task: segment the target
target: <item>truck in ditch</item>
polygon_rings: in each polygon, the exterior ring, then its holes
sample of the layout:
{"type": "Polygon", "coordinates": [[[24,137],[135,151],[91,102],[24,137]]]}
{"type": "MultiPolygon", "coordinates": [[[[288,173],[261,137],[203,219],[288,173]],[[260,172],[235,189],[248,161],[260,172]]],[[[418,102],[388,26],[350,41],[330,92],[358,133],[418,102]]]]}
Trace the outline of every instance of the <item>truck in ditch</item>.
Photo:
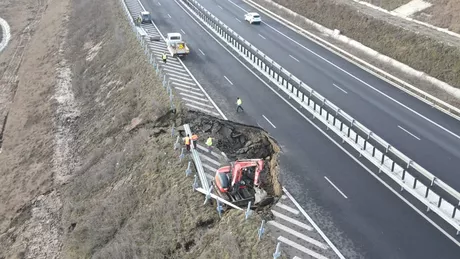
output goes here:
{"type": "Polygon", "coordinates": [[[186,43],[182,38],[181,34],[179,33],[168,33],[166,37],[166,44],[169,52],[172,57],[184,57],[188,55],[190,51],[186,43]]]}

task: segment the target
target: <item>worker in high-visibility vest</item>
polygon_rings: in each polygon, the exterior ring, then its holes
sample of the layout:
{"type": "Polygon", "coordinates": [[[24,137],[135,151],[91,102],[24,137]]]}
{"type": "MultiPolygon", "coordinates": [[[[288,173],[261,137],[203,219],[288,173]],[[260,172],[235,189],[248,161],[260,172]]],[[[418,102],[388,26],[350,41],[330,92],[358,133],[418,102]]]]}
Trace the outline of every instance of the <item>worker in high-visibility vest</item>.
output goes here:
{"type": "Polygon", "coordinates": [[[191,139],[190,137],[188,133],[184,140],[185,142],[187,152],[188,151],[190,151],[190,143],[191,139]]]}
{"type": "Polygon", "coordinates": [[[212,148],[212,143],[213,145],[212,139],[211,137],[207,137],[209,138],[207,139],[206,144],[208,148],[208,152],[211,152],[212,148]]]}
{"type": "Polygon", "coordinates": [[[191,141],[192,139],[194,149],[198,148],[197,147],[197,145],[198,135],[194,134],[193,134],[191,138],[191,141]]]}
{"type": "Polygon", "coordinates": [[[167,57],[166,53],[163,53],[162,55],[162,59],[165,64],[167,61],[167,57]]]}
{"type": "Polygon", "coordinates": [[[240,108],[243,112],[244,110],[242,107],[242,101],[238,96],[237,98],[237,103],[236,101],[237,106],[237,110],[236,110],[238,114],[238,112],[240,108]]]}

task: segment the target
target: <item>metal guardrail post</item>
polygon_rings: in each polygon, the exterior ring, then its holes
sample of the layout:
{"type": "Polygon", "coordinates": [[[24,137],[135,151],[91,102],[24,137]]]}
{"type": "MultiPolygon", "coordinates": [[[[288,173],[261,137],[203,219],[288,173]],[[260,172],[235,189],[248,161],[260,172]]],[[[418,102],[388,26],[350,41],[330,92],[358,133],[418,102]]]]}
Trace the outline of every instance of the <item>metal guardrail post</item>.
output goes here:
{"type": "Polygon", "coordinates": [[[246,220],[252,215],[251,206],[251,200],[248,204],[247,209],[245,213],[245,220],[246,220]]]}
{"type": "Polygon", "coordinates": [[[264,221],[263,219],[260,227],[258,231],[258,240],[260,241],[262,236],[265,231],[264,224],[265,224],[265,220],[264,221]]]}
{"type": "Polygon", "coordinates": [[[278,242],[276,246],[276,249],[273,255],[273,258],[276,259],[280,257],[281,256],[280,247],[280,242],[278,242]]]}

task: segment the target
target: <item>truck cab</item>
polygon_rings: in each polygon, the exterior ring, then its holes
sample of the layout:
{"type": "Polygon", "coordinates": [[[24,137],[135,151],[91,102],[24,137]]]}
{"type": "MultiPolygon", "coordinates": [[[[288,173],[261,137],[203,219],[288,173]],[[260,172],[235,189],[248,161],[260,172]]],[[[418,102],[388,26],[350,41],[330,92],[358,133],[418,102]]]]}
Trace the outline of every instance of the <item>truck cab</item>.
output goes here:
{"type": "Polygon", "coordinates": [[[181,34],[179,33],[168,33],[166,37],[166,43],[171,56],[175,57],[178,56],[185,56],[189,54],[189,49],[186,43],[182,38],[181,34]]]}
{"type": "Polygon", "coordinates": [[[139,17],[141,21],[142,25],[144,23],[150,23],[151,21],[151,17],[150,13],[146,11],[142,11],[141,13],[140,11],[139,17]]]}

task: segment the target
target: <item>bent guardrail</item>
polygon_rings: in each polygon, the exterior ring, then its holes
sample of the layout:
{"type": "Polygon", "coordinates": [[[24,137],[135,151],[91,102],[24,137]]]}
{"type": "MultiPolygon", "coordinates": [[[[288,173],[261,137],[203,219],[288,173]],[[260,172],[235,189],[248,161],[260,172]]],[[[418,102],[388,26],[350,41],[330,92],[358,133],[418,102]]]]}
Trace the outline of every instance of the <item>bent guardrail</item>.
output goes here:
{"type": "Polygon", "coordinates": [[[182,0],[183,5],[216,35],[261,73],[265,76],[291,99],[295,100],[298,104],[326,126],[328,130],[332,131],[357,151],[377,168],[379,173],[383,172],[401,187],[401,191],[405,190],[427,207],[427,211],[431,210],[455,229],[457,236],[460,232],[460,216],[457,212],[460,204],[460,193],[442,181],[385,141],[338,107],[316,92],[310,87],[249,43],[202,6],[195,0],[182,0]]]}

